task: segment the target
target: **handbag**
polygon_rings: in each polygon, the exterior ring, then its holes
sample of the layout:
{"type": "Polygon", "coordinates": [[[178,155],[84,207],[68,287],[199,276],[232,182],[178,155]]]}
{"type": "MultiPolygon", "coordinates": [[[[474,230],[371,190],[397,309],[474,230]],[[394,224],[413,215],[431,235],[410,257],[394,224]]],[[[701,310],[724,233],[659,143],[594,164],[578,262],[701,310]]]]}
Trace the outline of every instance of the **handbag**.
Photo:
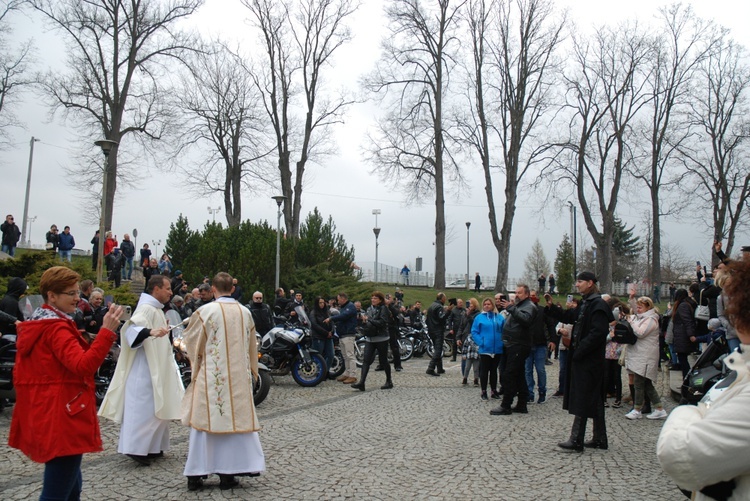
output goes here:
{"type": "Polygon", "coordinates": [[[702,305],[702,296],[703,290],[701,290],[699,297],[699,303],[695,311],[694,316],[696,320],[708,321],[710,318],[710,314],[709,305],[702,305]]]}

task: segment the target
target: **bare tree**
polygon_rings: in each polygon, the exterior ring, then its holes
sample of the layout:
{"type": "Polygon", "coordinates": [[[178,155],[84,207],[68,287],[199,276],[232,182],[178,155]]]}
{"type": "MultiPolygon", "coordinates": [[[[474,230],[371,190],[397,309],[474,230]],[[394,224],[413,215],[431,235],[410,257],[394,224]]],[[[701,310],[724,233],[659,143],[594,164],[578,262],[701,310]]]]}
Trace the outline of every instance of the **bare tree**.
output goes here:
{"type": "Polygon", "coordinates": [[[469,5],[467,17],[474,65],[470,69],[468,98],[473,112],[459,122],[462,138],[477,151],[483,167],[492,241],[498,253],[496,291],[504,290],[507,280],[511,236],[519,187],[525,175],[533,168],[548,160],[550,145],[540,138],[539,130],[544,126],[543,119],[554,105],[551,95],[555,82],[556,64],[554,57],[561,40],[566,18],[557,14],[550,0],[499,0],[488,3],[483,0],[472,0],[469,5]],[[493,171],[498,170],[492,164],[490,143],[494,138],[499,143],[502,154],[499,170],[505,175],[504,200],[502,224],[498,232],[498,220],[493,188],[493,171]]]}
{"type": "MultiPolygon", "coordinates": [[[[132,134],[144,144],[160,139],[171,116],[165,105],[166,65],[172,60],[181,58],[194,44],[191,37],[177,28],[180,21],[194,13],[204,0],[164,0],[147,2],[107,0],[100,2],[81,0],[29,0],[34,8],[45,16],[54,29],[62,33],[69,43],[68,56],[68,70],[64,72],[50,72],[43,77],[41,84],[52,102],[53,111],[60,111],[88,137],[101,135],[120,144],[109,153],[109,175],[103,191],[107,201],[105,227],[111,229],[113,205],[119,176],[118,159],[121,149],[127,149],[123,140],[132,134]]],[[[91,170],[88,164],[81,167],[83,171],[91,170]]]]}
{"type": "Polygon", "coordinates": [[[259,160],[270,154],[266,141],[265,112],[260,104],[261,100],[252,76],[243,58],[219,42],[192,55],[177,100],[185,115],[186,128],[180,150],[196,146],[203,156],[199,161],[184,168],[187,180],[202,194],[219,193],[223,196],[226,219],[229,226],[238,226],[242,220],[242,208],[241,197],[243,188],[253,192],[270,177],[259,160]]]}
{"type": "Polygon", "coordinates": [[[562,156],[551,170],[554,179],[568,181],[575,189],[586,227],[596,246],[596,264],[603,290],[610,290],[612,285],[613,257],[613,238],[616,228],[615,214],[626,169],[633,160],[632,142],[634,118],[649,98],[644,86],[649,77],[644,60],[651,46],[636,25],[625,24],[617,28],[604,27],[598,30],[590,41],[576,37],[571,57],[574,68],[568,78],[569,94],[574,115],[570,122],[571,139],[562,145],[571,154],[562,156]]]}
{"type": "Polygon", "coordinates": [[[26,1],[20,0],[5,0],[0,7],[0,148],[6,147],[9,140],[9,128],[20,127],[22,123],[15,114],[13,108],[21,91],[33,84],[34,79],[29,73],[29,64],[33,62],[32,54],[33,46],[30,41],[24,42],[14,47],[9,41],[12,31],[8,23],[9,16],[15,11],[19,11],[26,1]]]}
{"type": "Polygon", "coordinates": [[[693,129],[699,138],[679,150],[694,182],[689,188],[690,196],[701,202],[701,206],[712,212],[713,236],[715,241],[727,240],[725,247],[726,254],[731,255],[737,229],[743,224],[742,216],[747,209],[750,196],[750,173],[748,145],[747,94],[750,83],[750,71],[744,63],[744,51],[724,32],[720,40],[712,46],[706,59],[702,64],[690,103],[690,113],[693,129]]]}
{"type": "Polygon", "coordinates": [[[372,92],[378,94],[385,105],[385,116],[379,120],[376,132],[369,137],[370,160],[386,179],[416,201],[434,193],[435,212],[435,288],[445,288],[445,253],[446,233],[445,210],[445,189],[446,174],[459,178],[459,173],[446,145],[447,134],[444,124],[446,90],[450,72],[455,63],[451,47],[459,42],[455,37],[458,10],[463,4],[452,7],[449,0],[433,0],[428,7],[417,0],[394,0],[387,6],[388,33],[381,43],[383,51],[375,71],[367,78],[365,85],[372,92]]]}
{"type": "Polygon", "coordinates": [[[336,50],[351,39],[351,32],[344,22],[359,6],[354,0],[242,0],[243,5],[249,9],[260,32],[265,59],[259,65],[265,73],[256,79],[256,85],[261,92],[266,112],[271,122],[275,139],[282,194],[287,198],[283,208],[286,232],[295,237],[299,235],[304,177],[308,160],[327,154],[329,142],[328,134],[331,126],[342,121],[342,114],[353,101],[344,97],[328,99],[323,94],[323,71],[329,65],[336,50]],[[299,107],[305,115],[300,127],[293,110],[298,107],[296,97],[298,89],[302,89],[302,103],[299,107]],[[293,170],[291,165],[293,153],[297,158],[293,170]]]}
{"type": "Polygon", "coordinates": [[[704,60],[711,46],[708,37],[714,25],[703,21],[694,14],[691,7],[679,3],[660,9],[661,21],[653,47],[651,78],[647,80],[647,91],[650,96],[650,119],[644,127],[643,134],[647,148],[647,161],[635,163],[631,170],[635,176],[646,184],[651,202],[650,220],[647,225],[650,232],[647,251],[650,281],[658,287],[662,282],[661,245],[661,225],[662,217],[670,214],[681,205],[673,197],[671,203],[662,196],[682,181],[684,170],[675,173],[673,160],[678,149],[683,147],[691,136],[685,111],[688,102],[691,80],[700,63],[704,60]]]}
{"type": "MultiPolygon", "coordinates": [[[[536,283],[537,285],[537,279],[543,274],[547,275],[551,269],[549,260],[547,259],[540,241],[536,239],[525,259],[525,269],[523,277],[523,280],[533,288],[536,283]]],[[[544,291],[540,291],[540,296],[544,291]]]]}

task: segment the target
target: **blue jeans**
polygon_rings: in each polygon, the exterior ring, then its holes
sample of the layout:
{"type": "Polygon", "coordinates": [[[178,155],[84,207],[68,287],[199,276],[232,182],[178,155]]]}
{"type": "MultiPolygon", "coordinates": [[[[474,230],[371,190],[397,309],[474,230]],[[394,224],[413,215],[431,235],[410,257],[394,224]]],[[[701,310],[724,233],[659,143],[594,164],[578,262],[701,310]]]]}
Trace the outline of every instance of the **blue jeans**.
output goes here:
{"type": "MultiPolygon", "coordinates": [[[[128,279],[129,281],[132,277],[133,265],[133,257],[125,257],[125,263],[123,267],[121,276],[123,280],[128,279]]],[[[178,291],[173,291],[176,293],[178,291]]]]}
{"type": "Polygon", "coordinates": [[[558,391],[565,393],[565,379],[567,375],[568,366],[568,362],[569,350],[559,350],[559,368],[558,391]]]}
{"type": "Polygon", "coordinates": [[[15,253],[15,246],[12,247],[6,244],[2,245],[2,252],[6,253],[12,257],[14,257],[15,253]]]}
{"type": "Polygon", "coordinates": [[[313,339],[311,347],[312,349],[318,351],[322,355],[326,362],[327,368],[330,368],[333,362],[334,352],[333,338],[327,339],[313,339]]]}
{"type": "Polygon", "coordinates": [[[72,251],[70,250],[59,250],[61,261],[65,261],[72,262],[72,251]]]}
{"type": "Polygon", "coordinates": [[[740,346],[740,342],[739,338],[733,338],[731,339],[727,339],[728,349],[729,347],[730,352],[732,352],[740,346]]]}
{"type": "Polygon", "coordinates": [[[79,500],[82,487],[82,481],[81,468],[82,454],[77,455],[57,457],[45,463],[44,479],[42,492],[40,496],[40,501],[64,500],[74,501],[79,500]]]}
{"type": "Polygon", "coordinates": [[[532,347],[530,353],[525,362],[525,375],[528,388],[529,400],[534,400],[534,384],[533,369],[536,368],[538,383],[539,395],[546,394],[546,373],[547,345],[538,345],[532,347]]]}

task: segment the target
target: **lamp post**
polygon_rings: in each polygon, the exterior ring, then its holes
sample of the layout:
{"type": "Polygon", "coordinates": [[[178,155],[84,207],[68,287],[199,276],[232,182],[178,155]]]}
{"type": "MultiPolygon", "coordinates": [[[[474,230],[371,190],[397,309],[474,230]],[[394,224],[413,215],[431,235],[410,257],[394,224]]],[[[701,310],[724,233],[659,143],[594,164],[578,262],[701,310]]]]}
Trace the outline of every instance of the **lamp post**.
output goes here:
{"type": "Polygon", "coordinates": [[[157,262],[160,258],[158,255],[158,246],[162,243],[160,239],[158,240],[152,240],[152,244],[153,244],[155,248],[155,252],[154,255],[157,260],[157,262]]]}
{"type": "Polygon", "coordinates": [[[467,257],[466,280],[465,278],[466,283],[466,287],[467,291],[470,290],[469,280],[470,272],[470,234],[469,229],[470,231],[471,222],[466,222],[467,234],[467,257]]]}
{"type": "Polygon", "coordinates": [[[575,283],[577,275],[577,249],[576,240],[577,242],[576,233],[576,211],[575,207],[572,202],[568,201],[570,209],[571,219],[571,225],[572,241],[574,258],[574,262],[573,283],[575,283]]]}
{"type": "Polygon", "coordinates": [[[104,257],[103,253],[105,237],[105,226],[107,202],[107,188],[109,169],[109,155],[112,149],[118,145],[118,142],[106,139],[95,141],[95,145],[100,147],[105,157],[105,161],[103,173],[102,198],[100,213],[99,236],[99,241],[97,261],[97,282],[101,284],[102,280],[103,269],[102,271],[104,257]]]}
{"type": "Polygon", "coordinates": [[[280,224],[282,213],[282,205],[286,199],[286,197],[282,195],[279,195],[271,197],[276,202],[277,206],[277,232],[276,253],[275,286],[275,290],[278,290],[280,286],[280,224]]]}
{"type": "Polygon", "coordinates": [[[30,238],[31,232],[31,224],[37,220],[37,216],[32,216],[34,217],[28,217],[26,221],[28,222],[28,236],[25,241],[26,245],[30,246],[31,242],[30,238]]]}
{"type": "Polygon", "coordinates": [[[375,215],[375,226],[373,230],[375,237],[375,261],[374,280],[377,284],[378,280],[378,274],[379,276],[378,269],[379,265],[378,260],[378,251],[379,245],[378,240],[381,229],[378,227],[377,218],[380,213],[381,215],[381,209],[373,209],[371,214],[375,215]]]}
{"type": "Polygon", "coordinates": [[[22,242],[24,245],[28,245],[28,237],[30,234],[30,224],[29,226],[29,230],[28,234],[26,224],[31,218],[28,217],[28,210],[30,194],[30,189],[33,159],[34,143],[40,141],[40,140],[32,136],[30,142],[30,150],[27,177],[25,197],[23,214],[22,225],[22,242]]]}
{"type": "Polygon", "coordinates": [[[208,208],[208,212],[213,215],[213,223],[215,223],[215,217],[217,213],[221,210],[221,207],[213,208],[209,206],[208,208]]]}

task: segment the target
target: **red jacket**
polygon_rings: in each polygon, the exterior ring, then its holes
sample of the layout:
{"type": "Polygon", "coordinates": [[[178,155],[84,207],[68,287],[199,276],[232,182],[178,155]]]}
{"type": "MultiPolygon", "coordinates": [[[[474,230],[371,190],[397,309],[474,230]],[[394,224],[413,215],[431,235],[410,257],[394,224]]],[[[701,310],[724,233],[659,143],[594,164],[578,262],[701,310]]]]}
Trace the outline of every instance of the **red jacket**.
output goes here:
{"type": "Polygon", "coordinates": [[[18,328],[16,363],[14,369],[14,384],[16,391],[16,404],[14,408],[9,437],[9,445],[20,450],[36,462],[44,463],[56,457],[102,451],[102,443],[98,422],[94,389],[94,374],[106,356],[116,337],[112,331],[101,329],[92,344],[88,345],[76,328],[75,323],[47,305],[42,305],[49,315],[53,311],[57,317],[23,322],[18,328]]]}
{"type": "Polygon", "coordinates": [[[113,238],[106,238],[104,242],[103,253],[104,257],[105,256],[111,253],[114,248],[118,246],[118,241],[113,238]]]}

